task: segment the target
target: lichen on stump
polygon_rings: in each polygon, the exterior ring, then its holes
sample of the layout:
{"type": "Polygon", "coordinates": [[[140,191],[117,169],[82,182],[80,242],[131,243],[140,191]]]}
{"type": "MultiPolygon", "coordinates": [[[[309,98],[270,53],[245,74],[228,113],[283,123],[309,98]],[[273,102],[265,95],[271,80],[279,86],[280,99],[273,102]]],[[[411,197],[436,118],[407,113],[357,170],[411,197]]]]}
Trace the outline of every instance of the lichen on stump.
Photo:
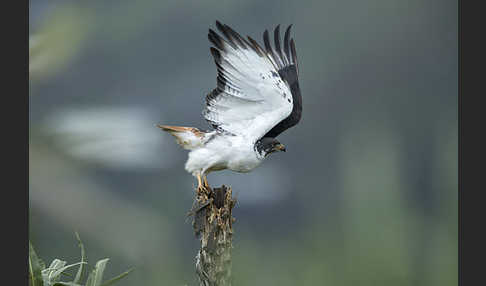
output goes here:
{"type": "Polygon", "coordinates": [[[190,213],[193,217],[193,227],[196,235],[200,240],[201,246],[196,257],[196,272],[199,278],[200,285],[209,286],[223,286],[231,285],[231,259],[232,237],[233,232],[232,227],[234,220],[232,216],[232,210],[237,201],[232,198],[232,189],[223,185],[221,187],[212,189],[209,186],[198,188],[193,206],[190,213]]]}

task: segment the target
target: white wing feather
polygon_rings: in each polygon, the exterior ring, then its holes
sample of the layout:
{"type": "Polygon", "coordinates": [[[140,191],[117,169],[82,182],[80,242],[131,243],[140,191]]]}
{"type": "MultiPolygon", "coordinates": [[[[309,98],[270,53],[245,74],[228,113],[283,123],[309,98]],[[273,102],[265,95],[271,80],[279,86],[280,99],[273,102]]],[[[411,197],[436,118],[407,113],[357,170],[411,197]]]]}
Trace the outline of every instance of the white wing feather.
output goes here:
{"type": "Polygon", "coordinates": [[[250,46],[250,44],[234,33],[227,41],[218,36],[218,49],[212,48],[212,52],[218,67],[218,88],[213,91],[214,94],[208,96],[207,105],[203,113],[205,118],[220,129],[233,134],[243,136],[252,141],[258,140],[292,112],[293,104],[291,92],[288,83],[281,78],[273,60],[262,50],[250,46]]]}

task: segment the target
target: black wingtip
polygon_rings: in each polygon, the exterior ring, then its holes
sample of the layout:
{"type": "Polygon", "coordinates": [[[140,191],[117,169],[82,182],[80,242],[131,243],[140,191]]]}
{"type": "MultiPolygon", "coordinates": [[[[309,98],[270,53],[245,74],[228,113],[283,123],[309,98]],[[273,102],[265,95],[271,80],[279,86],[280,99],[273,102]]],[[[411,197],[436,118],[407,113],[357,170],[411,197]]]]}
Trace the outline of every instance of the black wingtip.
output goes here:
{"type": "Polygon", "coordinates": [[[264,43],[265,49],[268,54],[271,54],[272,52],[272,48],[270,44],[269,35],[269,34],[268,30],[265,30],[263,34],[264,43]]]}
{"type": "Polygon", "coordinates": [[[247,36],[248,40],[249,41],[251,45],[250,46],[256,51],[259,56],[264,56],[264,50],[260,46],[254,39],[249,36],[247,36]]]}
{"type": "Polygon", "coordinates": [[[283,56],[281,48],[280,39],[280,25],[281,24],[277,25],[274,31],[274,37],[275,49],[279,56],[278,59],[279,65],[280,63],[280,68],[287,64],[284,59],[283,56]]]}
{"type": "Polygon", "coordinates": [[[216,26],[218,29],[218,30],[222,31],[224,30],[224,26],[220,21],[216,20],[216,26]]]}
{"type": "Polygon", "coordinates": [[[216,21],[216,26],[219,31],[224,35],[227,40],[227,43],[233,47],[231,48],[237,49],[237,45],[235,43],[232,35],[227,26],[222,24],[218,21],[216,21]]]}
{"type": "Polygon", "coordinates": [[[213,47],[210,47],[210,51],[216,63],[219,63],[221,60],[221,56],[220,51],[213,47]]]}
{"type": "Polygon", "coordinates": [[[274,30],[274,36],[275,48],[277,51],[277,53],[280,49],[280,24],[279,26],[278,24],[274,30]]]}
{"type": "Polygon", "coordinates": [[[292,25],[291,23],[286,30],[285,32],[284,39],[284,51],[289,62],[292,63],[292,60],[290,56],[289,49],[289,44],[290,32],[292,25]]]}
{"type": "Polygon", "coordinates": [[[230,27],[228,25],[224,25],[224,26],[229,33],[238,43],[242,48],[247,49],[248,45],[249,46],[251,45],[238,33],[230,27]]]}
{"type": "Polygon", "coordinates": [[[294,39],[292,38],[290,42],[290,46],[292,54],[292,58],[294,63],[296,66],[297,71],[298,73],[298,68],[297,55],[295,47],[294,39]]]}
{"type": "Polygon", "coordinates": [[[214,30],[210,29],[209,28],[208,37],[209,41],[215,45],[218,49],[223,50],[224,50],[223,40],[214,30]]]}

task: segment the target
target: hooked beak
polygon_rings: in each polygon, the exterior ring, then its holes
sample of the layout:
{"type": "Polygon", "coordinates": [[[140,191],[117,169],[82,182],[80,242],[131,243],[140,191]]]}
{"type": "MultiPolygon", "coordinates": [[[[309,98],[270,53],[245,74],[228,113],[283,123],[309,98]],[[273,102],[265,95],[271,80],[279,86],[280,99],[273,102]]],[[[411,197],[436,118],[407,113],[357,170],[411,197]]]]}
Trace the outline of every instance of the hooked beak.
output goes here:
{"type": "Polygon", "coordinates": [[[278,151],[281,151],[286,152],[286,150],[285,145],[284,145],[280,143],[277,145],[276,145],[274,149],[278,151]]]}

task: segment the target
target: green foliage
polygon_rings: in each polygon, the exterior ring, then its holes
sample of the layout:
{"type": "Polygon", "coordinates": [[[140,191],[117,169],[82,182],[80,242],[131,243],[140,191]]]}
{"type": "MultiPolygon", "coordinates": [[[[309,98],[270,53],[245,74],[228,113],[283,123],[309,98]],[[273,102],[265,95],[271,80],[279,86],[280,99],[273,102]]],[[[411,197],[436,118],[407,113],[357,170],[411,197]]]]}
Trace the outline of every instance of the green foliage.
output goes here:
{"type": "Polygon", "coordinates": [[[76,263],[67,265],[67,262],[56,258],[52,261],[50,265],[46,268],[45,264],[37,255],[31,243],[29,241],[29,285],[34,286],[108,286],[113,284],[129,274],[128,273],[133,270],[131,269],[123,273],[104,282],[103,281],[103,277],[104,271],[109,260],[109,258],[102,259],[97,262],[94,268],[90,273],[86,281],[83,285],[81,281],[86,270],[87,261],[84,246],[79,237],[78,233],[75,234],[81,250],[81,261],[76,263]],[[75,277],[73,281],[61,281],[61,274],[71,277],[75,277]],[[71,274],[66,271],[76,266],[79,266],[75,276],[71,274]]]}
{"type": "Polygon", "coordinates": [[[42,286],[43,284],[42,274],[41,273],[45,266],[44,262],[39,258],[38,257],[32,245],[29,240],[29,285],[32,286],[42,286]]]}

